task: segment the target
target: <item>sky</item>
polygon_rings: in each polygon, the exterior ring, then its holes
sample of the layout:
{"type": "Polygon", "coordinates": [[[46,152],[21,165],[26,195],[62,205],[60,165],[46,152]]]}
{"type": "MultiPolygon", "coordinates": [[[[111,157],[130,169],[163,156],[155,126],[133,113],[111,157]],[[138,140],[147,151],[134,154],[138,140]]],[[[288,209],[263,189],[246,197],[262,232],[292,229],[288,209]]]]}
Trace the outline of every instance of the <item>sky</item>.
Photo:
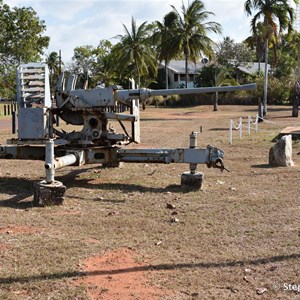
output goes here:
{"type": "MultiPolygon", "coordinates": [[[[91,45],[96,47],[101,39],[109,39],[114,45],[119,39],[113,38],[117,35],[125,33],[123,24],[130,29],[132,16],[136,21],[137,26],[141,25],[145,20],[149,23],[156,20],[162,21],[164,16],[172,10],[171,5],[175,6],[178,11],[181,11],[182,3],[188,6],[189,0],[109,0],[4,0],[3,2],[11,7],[31,7],[36,11],[39,18],[44,21],[47,28],[46,35],[50,36],[50,43],[49,47],[45,52],[46,55],[53,51],[57,52],[61,50],[63,62],[67,62],[71,61],[74,48],[78,46],[91,45]]],[[[222,25],[223,31],[221,35],[209,34],[210,39],[211,38],[216,42],[222,41],[224,37],[228,36],[236,42],[240,42],[250,35],[250,17],[247,17],[244,10],[244,0],[203,0],[206,10],[215,14],[208,20],[217,22],[222,25]]]]}

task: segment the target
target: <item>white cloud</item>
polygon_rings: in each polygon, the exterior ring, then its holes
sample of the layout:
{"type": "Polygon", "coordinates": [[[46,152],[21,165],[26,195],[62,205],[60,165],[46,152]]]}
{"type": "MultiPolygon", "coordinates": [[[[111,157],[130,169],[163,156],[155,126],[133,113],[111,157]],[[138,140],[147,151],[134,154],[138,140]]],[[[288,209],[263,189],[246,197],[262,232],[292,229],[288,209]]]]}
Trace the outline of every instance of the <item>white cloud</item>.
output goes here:
{"type": "MultiPolygon", "coordinates": [[[[172,10],[171,5],[175,6],[180,13],[183,0],[92,0],[5,0],[3,1],[11,6],[31,6],[37,13],[40,19],[44,20],[47,27],[47,34],[51,39],[49,48],[46,52],[62,50],[63,60],[67,61],[70,60],[73,54],[73,50],[76,46],[89,45],[97,46],[101,39],[110,39],[119,34],[124,34],[123,24],[130,28],[131,24],[131,19],[133,16],[139,26],[144,21],[151,22],[157,20],[162,20],[164,15],[172,10]]],[[[212,12],[216,15],[211,17],[211,21],[215,21],[219,23],[223,26],[223,36],[229,36],[238,42],[243,40],[250,34],[249,27],[250,18],[247,18],[244,11],[244,1],[240,0],[213,0],[215,1],[204,0],[205,5],[207,10],[212,12]]],[[[211,37],[217,41],[223,38],[215,35],[211,37]]],[[[188,6],[188,0],[184,0],[185,5],[188,6]]]]}

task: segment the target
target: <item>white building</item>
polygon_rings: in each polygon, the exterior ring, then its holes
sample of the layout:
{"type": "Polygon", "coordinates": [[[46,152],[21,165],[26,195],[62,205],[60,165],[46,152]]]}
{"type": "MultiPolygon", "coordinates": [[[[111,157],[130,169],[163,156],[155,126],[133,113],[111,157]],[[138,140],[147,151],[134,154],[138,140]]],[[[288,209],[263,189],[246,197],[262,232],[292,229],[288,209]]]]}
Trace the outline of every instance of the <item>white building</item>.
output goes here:
{"type": "MultiPolygon", "coordinates": [[[[170,89],[174,88],[185,87],[185,61],[183,60],[171,60],[168,65],[167,67],[168,71],[169,87],[170,89]]],[[[205,65],[201,62],[197,62],[196,65],[194,63],[188,62],[188,88],[192,88],[194,87],[195,75],[199,69],[200,69],[205,65]]],[[[165,68],[165,64],[163,61],[158,68],[165,68]]]]}
{"type": "MultiPolygon", "coordinates": [[[[167,67],[168,71],[168,75],[169,89],[177,88],[181,87],[185,87],[185,60],[171,60],[167,67]]],[[[195,87],[195,77],[198,71],[205,67],[204,63],[198,62],[195,64],[189,61],[188,66],[188,88],[192,88],[195,87]]],[[[242,65],[236,68],[243,73],[250,74],[248,75],[253,75],[259,71],[264,73],[265,69],[265,64],[263,63],[253,62],[255,63],[248,63],[243,66],[242,65]]],[[[163,69],[166,67],[163,61],[159,66],[159,68],[163,69]]],[[[268,65],[268,72],[270,72],[270,65],[268,65]]]]}

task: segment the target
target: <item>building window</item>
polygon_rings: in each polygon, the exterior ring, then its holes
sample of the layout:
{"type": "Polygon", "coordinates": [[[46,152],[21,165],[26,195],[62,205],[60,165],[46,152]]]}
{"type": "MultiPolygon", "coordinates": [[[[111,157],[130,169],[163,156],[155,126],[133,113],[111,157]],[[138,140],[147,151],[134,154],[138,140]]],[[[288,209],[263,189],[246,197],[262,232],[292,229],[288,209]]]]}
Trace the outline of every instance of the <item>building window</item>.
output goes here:
{"type": "Polygon", "coordinates": [[[174,74],[174,82],[177,82],[178,80],[178,74],[174,74]]]}

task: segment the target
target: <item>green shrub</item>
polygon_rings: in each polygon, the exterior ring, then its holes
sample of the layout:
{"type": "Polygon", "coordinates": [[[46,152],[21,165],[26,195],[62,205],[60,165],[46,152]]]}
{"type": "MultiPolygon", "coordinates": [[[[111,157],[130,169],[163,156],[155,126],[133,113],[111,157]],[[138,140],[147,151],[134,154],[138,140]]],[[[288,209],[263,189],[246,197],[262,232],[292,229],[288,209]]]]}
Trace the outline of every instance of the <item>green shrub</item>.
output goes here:
{"type": "Polygon", "coordinates": [[[181,97],[178,95],[170,95],[167,99],[167,106],[175,107],[176,106],[180,106],[182,104],[181,97]]]}
{"type": "MultiPolygon", "coordinates": [[[[290,80],[279,79],[272,76],[270,76],[268,80],[268,104],[284,104],[288,103],[291,95],[292,90],[290,86],[290,80]]],[[[261,100],[263,100],[264,80],[264,78],[265,77],[261,76],[256,78],[256,82],[257,86],[256,90],[251,94],[255,95],[257,98],[261,98],[261,100]]]]}
{"type": "Polygon", "coordinates": [[[163,106],[163,105],[165,98],[162,96],[153,96],[155,97],[150,97],[147,101],[147,103],[148,105],[163,106]]]}

